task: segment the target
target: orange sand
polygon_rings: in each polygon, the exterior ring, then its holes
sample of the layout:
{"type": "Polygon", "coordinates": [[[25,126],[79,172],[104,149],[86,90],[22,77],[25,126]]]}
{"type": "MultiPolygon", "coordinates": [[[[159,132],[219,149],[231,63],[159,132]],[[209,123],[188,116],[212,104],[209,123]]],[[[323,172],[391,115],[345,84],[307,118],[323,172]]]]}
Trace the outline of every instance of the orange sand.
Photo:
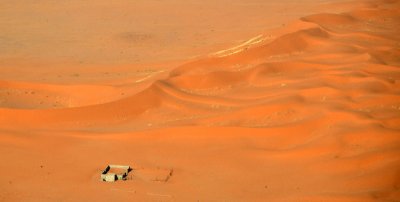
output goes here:
{"type": "MultiPolygon", "coordinates": [[[[263,20],[267,23],[276,20],[266,13],[242,19],[228,12],[219,15],[233,16],[234,21],[223,21],[209,10],[224,8],[227,0],[214,4],[209,0],[201,6],[193,0],[181,8],[176,4],[168,4],[177,16],[170,16],[154,1],[142,2],[139,7],[156,12],[174,22],[182,15],[194,16],[197,9],[204,7],[203,13],[209,21],[197,17],[193,23],[201,28],[212,26],[223,31],[212,34],[200,45],[202,39],[191,36],[199,28],[187,27],[191,18],[183,19],[184,30],[179,37],[185,38],[181,44],[174,41],[159,49],[161,55],[152,55],[152,46],[131,49],[119,44],[126,40],[144,40],[145,44],[159,45],[159,41],[141,33],[126,33],[118,43],[110,39],[108,50],[94,51],[101,40],[89,37],[87,52],[74,49],[83,44],[81,38],[69,42],[76,35],[67,32],[68,23],[59,22],[59,34],[65,34],[67,41],[51,38],[55,43],[41,53],[34,54],[41,49],[39,45],[12,51],[13,44],[0,45],[0,50],[11,51],[0,56],[0,169],[2,176],[0,182],[0,201],[309,201],[400,201],[400,0],[350,1],[335,1],[320,3],[313,9],[308,8],[313,2],[286,8],[304,15],[275,19],[286,25],[260,28],[263,20]],[[134,169],[126,182],[106,183],[99,180],[101,171],[108,164],[130,165],[134,169]],[[120,49],[140,53],[142,62],[127,62],[129,57],[112,54],[104,58],[107,53],[120,49]],[[237,42],[244,35],[250,40],[237,42]],[[53,53],[67,44],[66,50],[53,53]],[[80,64],[77,60],[83,60],[90,64],[80,64]]],[[[31,2],[24,5],[8,1],[0,8],[9,12],[18,7],[23,8],[25,18],[19,16],[22,24],[30,11],[34,13],[41,9],[52,14],[62,11],[88,10],[88,22],[107,21],[100,28],[93,25],[99,33],[98,37],[107,32],[109,25],[119,32],[125,24],[116,24],[111,19],[122,20],[124,16],[112,11],[99,20],[96,14],[104,9],[104,2],[91,9],[72,0],[71,4],[52,7],[50,1],[42,5],[31,2]]],[[[262,1],[253,1],[245,5],[235,1],[230,11],[234,13],[243,9],[244,13],[263,8],[262,1]]],[[[107,5],[108,9],[122,8],[126,14],[130,8],[124,2],[107,5]]],[[[28,33],[16,29],[3,34],[27,37],[28,33]]],[[[47,34],[35,32],[32,37],[40,39],[47,34]]],[[[283,9],[284,2],[268,9],[283,9]]],[[[2,15],[0,22],[14,22],[8,19],[2,15]]],[[[149,14],[141,10],[138,19],[149,14]]],[[[169,32],[160,28],[151,33],[169,32]]],[[[87,31],[83,34],[93,35],[94,31],[87,31]]],[[[146,29],[145,22],[139,28],[146,29]]]]}

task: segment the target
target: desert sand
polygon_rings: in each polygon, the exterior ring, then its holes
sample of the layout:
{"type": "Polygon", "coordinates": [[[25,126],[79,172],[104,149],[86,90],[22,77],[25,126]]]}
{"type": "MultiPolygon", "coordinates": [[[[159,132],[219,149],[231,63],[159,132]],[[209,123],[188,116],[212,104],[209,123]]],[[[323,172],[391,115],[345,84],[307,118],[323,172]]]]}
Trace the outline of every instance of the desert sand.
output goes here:
{"type": "Polygon", "coordinates": [[[324,202],[331,201],[400,201],[400,0],[313,1],[283,1],[279,3],[253,0],[249,1],[126,1],[67,1],[60,3],[53,1],[6,1],[0,5],[0,162],[0,201],[284,201],[324,202]],[[100,173],[109,164],[130,165],[133,169],[127,180],[110,183],[100,181],[100,173]]]}

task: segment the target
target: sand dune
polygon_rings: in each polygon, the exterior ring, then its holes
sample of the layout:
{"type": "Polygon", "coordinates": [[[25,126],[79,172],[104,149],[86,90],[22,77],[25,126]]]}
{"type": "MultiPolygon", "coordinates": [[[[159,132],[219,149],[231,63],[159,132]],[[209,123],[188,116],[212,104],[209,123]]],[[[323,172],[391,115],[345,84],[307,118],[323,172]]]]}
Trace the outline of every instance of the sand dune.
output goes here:
{"type": "Polygon", "coordinates": [[[118,77],[88,82],[85,78],[77,79],[82,84],[43,83],[23,81],[0,81],[0,149],[2,162],[0,170],[8,172],[0,183],[0,201],[94,201],[295,201],[398,201],[400,197],[400,27],[400,1],[377,1],[359,1],[332,4],[349,10],[342,13],[318,13],[303,17],[279,29],[267,31],[238,45],[187,62],[172,69],[158,69],[122,79],[118,77]],[[106,164],[114,162],[132,165],[134,170],[130,180],[113,184],[98,182],[99,172],[106,164]]]}

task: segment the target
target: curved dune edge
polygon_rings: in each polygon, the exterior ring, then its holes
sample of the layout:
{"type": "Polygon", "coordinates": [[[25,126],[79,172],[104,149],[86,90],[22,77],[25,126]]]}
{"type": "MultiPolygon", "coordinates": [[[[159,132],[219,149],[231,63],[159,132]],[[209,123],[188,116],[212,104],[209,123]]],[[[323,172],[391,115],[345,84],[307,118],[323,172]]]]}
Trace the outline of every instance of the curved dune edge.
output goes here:
{"type": "Polygon", "coordinates": [[[400,1],[376,1],[374,6],[341,14],[317,14],[305,17],[291,25],[276,38],[270,38],[268,33],[256,37],[236,47],[218,52],[199,60],[189,62],[172,70],[163,80],[151,72],[128,81],[126,85],[82,85],[70,86],[16,82],[0,82],[8,101],[0,100],[0,145],[1,159],[0,170],[9,172],[0,183],[0,201],[53,201],[67,198],[71,201],[263,201],[397,201],[400,197],[400,135],[400,29],[400,1]],[[98,172],[108,163],[114,162],[130,165],[138,170],[133,180],[110,185],[98,182],[98,172]],[[45,98],[47,94],[59,96],[59,100],[50,100],[40,107],[32,100],[45,98]],[[173,176],[166,182],[156,181],[165,170],[173,170],[173,176]],[[136,93],[137,85],[143,82],[142,91],[136,93]],[[76,103],[66,102],[72,96],[76,103]],[[55,101],[60,102],[59,106],[52,106],[55,101]],[[124,91],[132,94],[121,95],[124,91]]]}
{"type": "MultiPolygon", "coordinates": [[[[292,25],[296,30],[282,35],[269,42],[263,42],[266,36],[260,35],[236,47],[218,52],[213,56],[185,64],[171,71],[169,76],[154,83],[140,93],[132,95],[124,94],[120,87],[114,86],[83,85],[71,86],[5,82],[1,82],[3,98],[0,103],[8,108],[1,108],[1,113],[5,115],[0,124],[7,125],[14,123],[38,128],[53,124],[79,128],[83,125],[93,127],[108,122],[125,125],[133,121],[146,122],[146,118],[162,113],[176,113],[177,124],[194,124],[198,121],[205,122],[209,119],[218,119],[219,114],[237,114],[241,111],[268,105],[275,100],[301,105],[311,103],[330,108],[337,105],[337,110],[357,114],[362,113],[367,119],[377,114],[386,114],[391,118],[380,121],[382,125],[389,128],[394,128],[393,119],[397,120],[396,112],[386,112],[398,109],[398,68],[399,64],[398,33],[393,27],[397,26],[397,9],[394,5],[392,9],[380,8],[370,8],[342,14],[317,14],[305,17],[292,25]],[[382,109],[369,109],[377,107],[373,103],[380,98],[382,109]],[[186,118],[190,115],[195,118],[186,118]],[[46,104],[46,98],[50,99],[46,104]]],[[[160,72],[150,72],[130,81],[133,85],[153,81],[152,77],[160,72]]],[[[242,120],[231,117],[223,121],[230,125],[252,126],[241,124],[242,120]]],[[[175,122],[170,120],[158,120],[157,122],[175,122]]],[[[124,89],[134,88],[128,85],[124,89]]]]}

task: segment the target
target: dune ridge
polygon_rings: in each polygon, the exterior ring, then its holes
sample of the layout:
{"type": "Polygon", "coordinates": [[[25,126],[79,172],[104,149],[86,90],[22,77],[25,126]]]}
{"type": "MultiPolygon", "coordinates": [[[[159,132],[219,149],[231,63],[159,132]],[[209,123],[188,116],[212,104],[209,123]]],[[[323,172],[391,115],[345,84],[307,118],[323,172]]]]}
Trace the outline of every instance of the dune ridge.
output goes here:
{"type": "MultiPolygon", "coordinates": [[[[33,157],[26,164],[37,166],[32,171],[17,174],[1,183],[0,200],[15,201],[30,198],[34,201],[43,199],[43,190],[50,189],[46,201],[61,199],[67,193],[73,193],[67,201],[88,200],[106,201],[112,199],[146,201],[385,201],[398,201],[400,197],[400,23],[400,1],[381,0],[364,7],[344,13],[323,13],[306,16],[276,32],[279,36],[272,38],[269,33],[264,33],[240,45],[189,62],[156,76],[149,73],[124,85],[75,85],[32,84],[21,82],[0,81],[0,89],[14,89],[1,91],[0,110],[0,146],[5,162],[24,155],[33,157]],[[139,169],[137,179],[113,185],[120,193],[97,181],[97,172],[104,163],[103,159],[129,163],[134,162],[139,169]],[[167,182],[160,183],[150,179],[166,170],[175,170],[167,182]],[[54,157],[45,151],[49,146],[57,157],[66,160],[63,164],[51,161],[54,157]],[[27,176],[42,170],[38,167],[43,161],[52,170],[33,176],[27,176]],[[49,100],[38,108],[35,100],[49,95],[49,100]],[[39,180],[51,173],[55,179],[39,180]],[[67,99],[75,98],[75,104],[67,105],[67,99]],[[64,188],[50,190],[53,183],[64,188]],[[34,152],[30,154],[19,148],[28,148],[34,152]],[[17,184],[27,178],[28,185],[17,184]],[[61,169],[61,174],[55,174],[55,169],[61,169]],[[64,170],[76,171],[71,174],[64,170]],[[16,186],[18,191],[9,187],[16,186]],[[78,163],[83,166],[75,168],[78,163]]],[[[23,162],[0,166],[0,170],[16,170],[23,162]]]]}
{"type": "MultiPolygon", "coordinates": [[[[171,71],[168,77],[154,83],[140,93],[107,103],[107,99],[116,95],[118,90],[118,86],[98,86],[97,91],[103,88],[104,93],[92,99],[107,98],[94,106],[90,101],[85,101],[83,106],[75,109],[73,105],[64,104],[56,109],[46,109],[32,110],[27,106],[25,110],[15,110],[3,103],[2,111],[11,115],[16,111],[20,122],[32,122],[28,118],[24,121],[22,117],[29,117],[22,114],[42,113],[41,117],[61,117],[56,114],[61,113],[65,116],[54,122],[71,121],[86,114],[87,122],[94,119],[89,115],[91,110],[97,111],[95,116],[106,121],[116,116],[126,116],[133,121],[142,113],[148,110],[175,110],[169,105],[180,105],[200,111],[207,116],[211,116],[216,107],[231,108],[233,113],[236,109],[255,107],[283,97],[296,97],[301,102],[328,102],[332,94],[332,102],[349,105],[367,95],[357,95],[357,93],[385,94],[392,97],[380,105],[389,105],[394,109],[398,104],[398,70],[400,54],[398,50],[398,39],[397,34],[386,33],[393,27],[398,27],[396,9],[391,10],[369,8],[342,14],[317,14],[301,18],[305,28],[283,35],[268,43],[261,43],[262,34],[244,44],[228,50],[230,51],[250,45],[255,46],[234,54],[212,56],[183,65],[171,71]],[[307,95],[315,88],[327,88],[328,92],[321,91],[307,95]],[[367,15],[370,19],[364,20],[363,15],[367,15]],[[118,112],[118,108],[124,108],[123,112],[118,112]],[[110,114],[114,109],[115,115],[110,114]],[[240,96],[243,92],[247,96],[240,96]],[[154,104],[147,104],[148,100],[154,104]],[[255,41],[259,44],[251,43],[255,41]]],[[[75,92],[84,94],[83,88],[96,89],[96,87],[73,86],[46,86],[67,96],[75,92]],[[72,88],[62,93],[62,88],[72,88]]],[[[10,85],[10,89],[22,88],[27,89],[16,83],[2,83],[3,89],[10,85]]],[[[36,91],[41,94],[42,84],[35,84],[39,87],[31,87],[31,92],[36,91]]],[[[151,74],[138,80],[151,80],[151,74]]],[[[8,116],[7,120],[13,121],[12,116],[8,116]]],[[[350,108],[345,110],[363,110],[350,108]]],[[[22,100],[29,102],[26,98],[22,100]]]]}

